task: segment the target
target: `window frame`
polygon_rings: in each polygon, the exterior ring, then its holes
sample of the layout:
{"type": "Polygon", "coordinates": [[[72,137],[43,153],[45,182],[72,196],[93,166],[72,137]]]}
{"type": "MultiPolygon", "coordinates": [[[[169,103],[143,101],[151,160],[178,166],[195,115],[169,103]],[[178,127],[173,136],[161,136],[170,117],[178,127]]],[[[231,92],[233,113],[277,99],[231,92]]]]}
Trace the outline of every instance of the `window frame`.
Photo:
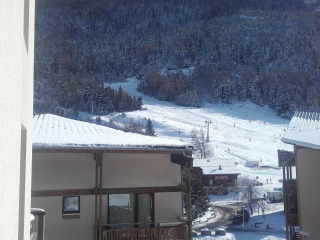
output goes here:
{"type": "Polygon", "coordinates": [[[62,213],[63,215],[76,214],[80,214],[80,205],[81,207],[80,200],[80,196],[63,196],[62,199],[62,213]],[[67,211],[63,210],[65,209],[64,202],[65,204],[65,199],[67,198],[71,198],[69,197],[77,197],[78,199],[78,211],[67,211]]]}
{"type": "MultiPolygon", "coordinates": [[[[151,218],[152,224],[151,222],[150,227],[154,227],[155,215],[155,193],[149,193],[150,197],[150,208],[151,218]]],[[[138,193],[122,193],[120,194],[129,194],[133,194],[135,199],[134,206],[135,210],[134,215],[134,228],[139,228],[139,226],[135,225],[138,221],[139,216],[138,215],[139,210],[138,203],[138,193]]],[[[110,195],[115,195],[121,193],[117,193],[115,194],[108,194],[108,203],[107,208],[108,206],[107,219],[107,223],[110,224],[110,195]]]]}

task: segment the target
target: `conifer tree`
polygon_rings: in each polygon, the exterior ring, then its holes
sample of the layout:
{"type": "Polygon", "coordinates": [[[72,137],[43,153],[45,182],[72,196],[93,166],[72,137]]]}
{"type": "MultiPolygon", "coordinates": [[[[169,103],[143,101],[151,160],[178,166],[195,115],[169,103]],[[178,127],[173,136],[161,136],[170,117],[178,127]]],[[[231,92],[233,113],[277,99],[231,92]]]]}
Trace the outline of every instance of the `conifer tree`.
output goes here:
{"type": "Polygon", "coordinates": [[[150,117],[147,122],[146,128],[145,131],[146,135],[153,136],[155,136],[155,131],[153,127],[152,120],[151,122],[150,117]]]}
{"type": "Polygon", "coordinates": [[[209,199],[207,195],[207,193],[203,185],[201,176],[195,172],[193,170],[191,173],[191,180],[192,192],[193,198],[195,202],[195,207],[196,215],[199,213],[205,212],[208,208],[209,199]]]}

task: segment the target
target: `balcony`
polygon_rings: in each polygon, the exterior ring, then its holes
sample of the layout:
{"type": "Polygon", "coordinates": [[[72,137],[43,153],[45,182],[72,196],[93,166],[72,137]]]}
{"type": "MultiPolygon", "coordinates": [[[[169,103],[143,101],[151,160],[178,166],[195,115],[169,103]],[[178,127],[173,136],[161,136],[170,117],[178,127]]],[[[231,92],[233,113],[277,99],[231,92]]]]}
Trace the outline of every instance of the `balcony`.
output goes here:
{"type": "Polygon", "coordinates": [[[294,232],[294,233],[290,239],[291,240],[300,240],[300,236],[299,232],[294,232]]]}
{"type": "Polygon", "coordinates": [[[288,180],[283,183],[287,186],[286,187],[287,196],[297,195],[297,187],[296,180],[288,180]]]}
{"type": "Polygon", "coordinates": [[[177,226],[159,227],[154,227],[146,229],[122,229],[104,230],[103,233],[103,240],[120,240],[124,239],[129,240],[163,240],[167,239],[174,240],[188,240],[187,226],[183,225],[182,225],[177,226]]]}
{"type": "Polygon", "coordinates": [[[290,207],[287,211],[287,221],[289,226],[299,226],[299,223],[298,210],[297,206],[294,205],[290,207]]]}

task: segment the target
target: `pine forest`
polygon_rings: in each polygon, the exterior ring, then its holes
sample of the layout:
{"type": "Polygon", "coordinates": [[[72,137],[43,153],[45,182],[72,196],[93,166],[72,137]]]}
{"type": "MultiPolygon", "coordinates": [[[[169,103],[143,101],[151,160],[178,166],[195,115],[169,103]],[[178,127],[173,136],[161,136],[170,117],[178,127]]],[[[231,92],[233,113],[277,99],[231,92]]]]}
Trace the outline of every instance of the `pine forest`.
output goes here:
{"type": "Polygon", "coordinates": [[[79,111],[102,115],[115,111],[120,112],[142,109],[142,98],[134,98],[120,88],[116,90],[107,87],[106,83],[122,81],[129,77],[136,77],[139,81],[138,91],[150,96],[184,106],[201,107],[203,102],[228,104],[235,101],[251,101],[259,106],[267,105],[274,109],[278,115],[289,118],[297,110],[305,110],[320,111],[320,73],[320,14],[315,4],[299,0],[173,0],[39,0],[36,5],[35,66],[35,104],[35,112],[50,112],[76,118],[79,111]],[[189,74],[185,74],[185,69],[190,69],[189,74]]]}

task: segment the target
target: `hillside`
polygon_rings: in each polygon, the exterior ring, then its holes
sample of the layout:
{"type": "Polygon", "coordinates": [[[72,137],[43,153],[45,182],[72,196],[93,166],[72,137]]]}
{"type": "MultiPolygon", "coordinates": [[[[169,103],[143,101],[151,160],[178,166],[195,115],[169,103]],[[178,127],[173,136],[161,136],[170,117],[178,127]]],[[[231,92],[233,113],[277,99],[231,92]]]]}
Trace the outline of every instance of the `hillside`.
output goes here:
{"type": "Polygon", "coordinates": [[[296,110],[319,110],[320,99],[319,92],[320,27],[319,14],[312,4],[307,4],[302,0],[285,0],[281,1],[269,0],[179,0],[175,1],[163,0],[136,0],[132,1],[122,0],[107,1],[97,0],[90,1],[80,0],[39,0],[36,7],[35,66],[35,98],[40,101],[45,100],[56,104],[58,109],[67,108],[74,112],[83,111],[90,105],[99,108],[98,96],[97,92],[101,90],[103,82],[122,81],[126,78],[136,76],[143,79],[153,72],[161,72],[165,74],[173,69],[177,71],[192,67],[196,70],[189,76],[182,76],[179,82],[182,86],[172,86],[179,76],[170,76],[156,86],[143,82],[142,92],[159,99],[163,99],[185,106],[201,105],[205,101],[216,103],[245,102],[249,100],[260,106],[271,106],[279,116],[288,117],[296,110]],[[88,86],[93,93],[87,98],[83,96],[88,86]],[[189,101],[190,97],[199,99],[200,104],[189,101]]]}
{"type": "MultiPolygon", "coordinates": [[[[184,141],[191,142],[191,131],[195,128],[203,128],[205,131],[205,120],[210,120],[213,122],[210,126],[210,141],[209,145],[213,150],[213,158],[231,158],[239,161],[239,169],[242,175],[247,175],[252,179],[258,175],[262,182],[266,182],[266,178],[272,178],[273,184],[265,185],[260,194],[263,195],[266,191],[271,190],[275,187],[282,187],[282,183],[278,181],[282,176],[282,171],[275,168],[278,166],[277,153],[277,149],[293,150],[292,146],[282,143],[280,140],[290,121],[277,116],[269,107],[260,107],[248,102],[229,105],[217,104],[207,104],[202,108],[198,108],[180,107],[170,103],[158,100],[142,95],[144,102],[144,110],[132,112],[127,112],[124,117],[123,114],[110,115],[102,117],[102,122],[107,123],[111,120],[120,125],[129,123],[131,119],[144,126],[149,117],[152,121],[157,135],[160,136],[184,141]],[[262,160],[261,165],[271,166],[271,168],[264,170],[258,170],[253,168],[245,167],[245,163],[251,160],[262,160]]],[[[120,84],[129,94],[135,96],[141,95],[136,89],[138,80],[131,78],[128,82],[111,84],[111,88],[119,88],[120,84]]]]}
{"type": "MultiPolygon", "coordinates": [[[[241,173],[238,178],[240,184],[242,178],[249,177],[250,181],[259,176],[259,181],[265,185],[256,188],[257,197],[261,197],[269,191],[273,191],[276,188],[282,188],[282,169],[278,168],[277,149],[293,150],[292,146],[282,143],[280,140],[289,123],[289,120],[277,116],[275,112],[267,106],[260,107],[248,101],[243,103],[225,104],[212,104],[206,103],[203,108],[178,107],[174,104],[152,98],[142,94],[144,101],[143,110],[121,114],[106,115],[102,117],[103,124],[107,124],[111,121],[118,126],[129,125],[132,121],[137,123],[142,126],[146,125],[147,119],[151,118],[157,135],[162,137],[191,142],[191,131],[195,128],[202,128],[205,130],[205,121],[210,119],[213,123],[210,126],[210,138],[209,147],[213,149],[213,154],[210,158],[230,158],[235,160],[239,163],[238,168],[241,173]],[[254,168],[245,166],[246,162],[252,160],[262,160],[261,165],[270,166],[263,169],[254,168]],[[266,182],[267,177],[269,182],[266,182]]],[[[266,221],[255,212],[250,222],[245,224],[246,232],[228,230],[227,237],[225,238],[215,235],[211,237],[198,237],[197,239],[266,239],[282,240],[285,239],[284,228],[285,224],[283,212],[283,203],[277,204],[268,204],[265,212],[266,216],[266,221]],[[252,229],[252,225],[255,221],[262,222],[278,229],[274,232],[257,234],[262,230],[252,229]]],[[[138,80],[134,78],[130,78],[127,82],[122,83],[106,84],[112,88],[118,89],[120,86],[133,96],[140,96],[141,93],[136,91],[138,80]]],[[[211,203],[223,205],[239,201],[238,193],[231,193],[224,196],[216,196],[210,195],[210,199],[211,203]]],[[[200,229],[205,227],[216,219],[211,217],[211,213],[209,210],[205,215],[196,220],[201,220],[201,224],[193,224],[200,229]]]]}

